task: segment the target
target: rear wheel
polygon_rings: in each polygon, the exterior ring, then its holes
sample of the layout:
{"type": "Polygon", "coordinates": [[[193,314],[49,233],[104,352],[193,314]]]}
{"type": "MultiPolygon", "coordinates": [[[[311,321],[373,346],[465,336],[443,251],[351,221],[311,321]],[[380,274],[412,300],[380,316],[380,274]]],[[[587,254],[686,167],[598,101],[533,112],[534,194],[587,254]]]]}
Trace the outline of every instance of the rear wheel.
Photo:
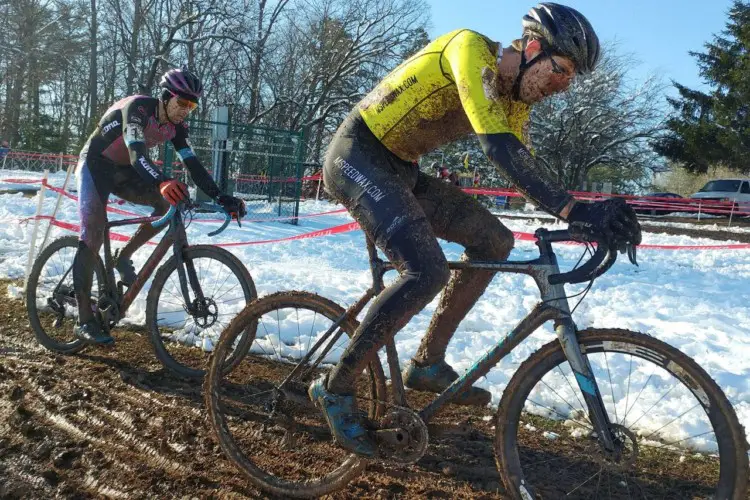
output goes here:
{"type": "MultiPolygon", "coordinates": [[[[213,355],[205,386],[205,395],[211,423],[223,450],[253,484],[266,491],[285,497],[313,497],[327,494],[342,488],[364,468],[365,461],[333,444],[328,426],[320,410],[309,399],[307,390],[311,382],[334,366],[358,326],[357,321],[346,316],[343,308],[323,297],[303,292],[284,292],[265,297],[249,305],[224,331],[213,355]],[[238,337],[246,332],[253,341],[249,353],[230,373],[223,369],[238,337]]],[[[356,393],[360,399],[360,409],[367,410],[371,420],[381,416],[385,390],[385,378],[380,363],[375,360],[359,378],[356,393]]]]}
{"type": "MultiPolygon", "coordinates": [[[[39,343],[49,350],[62,354],[75,354],[87,346],[75,337],[74,330],[78,316],[78,308],[73,286],[72,265],[78,246],[78,238],[74,236],[65,236],[54,241],[41,251],[34,263],[27,282],[26,303],[30,324],[39,343]]],[[[105,274],[101,259],[97,259],[92,289],[92,304],[97,304],[97,298],[103,290],[105,274]]]]}
{"type": "Polygon", "coordinates": [[[697,363],[671,346],[644,334],[622,330],[592,330],[578,333],[578,341],[591,366],[611,423],[611,433],[619,444],[616,450],[605,453],[596,437],[579,387],[558,341],[547,344],[521,365],[506,388],[498,410],[496,434],[496,458],[501,476],[509,493],[516,499],[545,498],[690,498],[745,499],[748,479],[748,447],[744,432],[731,405],[719,387],[697,363]]]}

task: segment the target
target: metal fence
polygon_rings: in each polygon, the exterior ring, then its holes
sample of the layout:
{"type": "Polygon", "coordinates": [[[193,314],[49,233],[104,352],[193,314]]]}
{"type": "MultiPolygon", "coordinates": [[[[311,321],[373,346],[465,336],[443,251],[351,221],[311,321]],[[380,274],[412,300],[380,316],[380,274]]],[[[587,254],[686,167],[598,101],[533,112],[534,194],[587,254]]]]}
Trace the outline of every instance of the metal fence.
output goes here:
{"type": "MultiPolygon", "coordinates": [[[[227,192],[233,192],[245,200],[250,218],[269,218],[286,217],[290,223],[296,224],[302,185],[304,145],[304,136],[298,132],[254,126],[193,119],[190,123],[190,143],[197,156],[227,192]],[[229,127],[226,140],[216,129],[220,127],[229,127]],[[213,171],[218,164],[222,174],[213,171]]],[[[174,164],[174,152],[169,144],[164,150],[164,164],[174,164]]],[[[188,181],[185,171],[175,169],[172,174],[188,181]]]]}
{"type": "MultiPolygon", "coordinates": [[[[303,158],[305,147],[303,134],[299,132],[224,122],[201,120],[191,120],[189,124],[191,145],[202,164],[214,177],[225,192],[234,193],[245,200],[250,219],[282,218],[296,225],[303,180],[303,158]],[[218,165],[221,172],[213,172],[218,165]],[[223,134],[216,132],[223,128],[223,134]]],[[[0,169],[34,172],[66,170],[69,164],[75,165],[78,158],[73,155],[16,151],[12,150],[0,157],[0,169]]],[[[151,156],[166,173],[194,185],[176,155],[170,142],[151,150],[151,156]]]]}
{"type": "Polygon", "coordinates": [[[34,172],[40,172],[47,170],[54,172],[67,169],[70,164],[76,164],[77,160],[77,156],[57,153],[43,153],[12,150],[4,154],[0,159],[0,169],[5,170],[16,170],[34,172]]]}

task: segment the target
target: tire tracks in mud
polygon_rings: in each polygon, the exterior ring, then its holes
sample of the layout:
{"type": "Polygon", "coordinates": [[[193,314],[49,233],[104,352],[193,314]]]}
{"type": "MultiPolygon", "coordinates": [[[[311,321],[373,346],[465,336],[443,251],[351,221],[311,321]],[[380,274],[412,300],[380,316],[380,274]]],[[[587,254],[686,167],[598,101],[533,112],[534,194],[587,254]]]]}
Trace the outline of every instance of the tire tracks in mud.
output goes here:
{"type": "MultiPolygon", "coordinates": [[[[207,424],[201,384],[176,378],[162,371],[145,336],[116,331],[117,346],[111,350],[86,350],[74,356],[56,355],[40,347],[24,321],[4,321],[6,317],[25,318],[25,309],[20,301],[10,300],[0,304],[0,498],[134,498],[263,498],[262,494],[253,489],[217,445],[207,424]]],[[[482,477],[442,466],[437,458],[425,462],[426,467],[414,466],[406,468],[377,465],[330,498],[393,498],[397,497],[502,498],[482,477]]],[[[483,466],[493,466],[491,460],[483,466]]]]}
{"type": "MultiPolygon", "coordinates": [[[[163,498],[171,496],[168,483],[187,483],[193,485],[192,491],[198,491],[201,484],[211,487],[214,482],[194,458],[186,460],[186,456],[195,455],[195,444],[214,454],[218,452],[209,436],[196,440],[200,433],[190,429],[203,427],[202,412],[174,396],[163,398],[128,382],[122,371],[105,366],[94,367],[86,356],[64,357],[49,353],[35,344],[30,336],[26,339],[8,334],[0,328],[0,458],[0,497],[48,498],[72,496],[120,498],[163,498]]],[[[234,494],[243,497],[240,488],[234,494]]]]}

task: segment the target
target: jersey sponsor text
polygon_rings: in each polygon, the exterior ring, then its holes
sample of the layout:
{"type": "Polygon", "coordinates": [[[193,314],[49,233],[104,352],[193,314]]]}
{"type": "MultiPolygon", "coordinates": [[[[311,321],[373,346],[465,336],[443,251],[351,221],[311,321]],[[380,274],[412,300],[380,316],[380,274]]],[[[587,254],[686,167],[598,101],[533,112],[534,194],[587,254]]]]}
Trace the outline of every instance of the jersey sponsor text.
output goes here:
{"type": "Polygon", "coordinates": [[[380,113],[390,104],[401,94],[406,90],[411,87],[418,83],[417,76],[411,76],[406,78],[403,82],[394,89],[383,98],[381,103],[377,107],[375,112],[380,113]]]}
{"type": "Polygon", "coordinates": [[[118,120],[114,120],[106,125],[102,128],[102,134],[106,134],[114,128],[120,125],[120,123],[118,120]]]}
{"type": "Polygon", "coordinates": [[[386,195],[382,190],[357,169],[341,157],[339,156],[334,160],[334,164],[339,167],[344,175],[356,183],[376,202],[380,202],[386,195]]]}
{"type": "Polygon", "coordinates": [[[143,169],[147,171],[154,179],[158,179],[159,177],[159,173],[153,168],[149,162],[145,157],[141,156],[139,159],[139,162],[143,169]]]}

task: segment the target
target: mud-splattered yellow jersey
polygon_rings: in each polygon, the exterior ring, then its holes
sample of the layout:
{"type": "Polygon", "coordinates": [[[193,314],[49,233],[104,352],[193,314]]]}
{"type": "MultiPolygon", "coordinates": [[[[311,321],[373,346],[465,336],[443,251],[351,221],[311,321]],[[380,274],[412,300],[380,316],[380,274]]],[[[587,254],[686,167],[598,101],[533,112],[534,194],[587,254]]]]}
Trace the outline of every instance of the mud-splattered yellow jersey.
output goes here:
{"type": "Polygon", "coordinates": [[[496,62],[500,48],[499,44],[474,31],[462,29],[441,36],[396,68],[358,104],[359,111],[368,127],[387,148],[404,160],[416,160],[421,156],[445,144],[474,132],[480,134],[493,134],[512,133],[524,143],[524,127],[528,121],[530,108],[525,104],[500,95],[496,89],[496,62]]]}

